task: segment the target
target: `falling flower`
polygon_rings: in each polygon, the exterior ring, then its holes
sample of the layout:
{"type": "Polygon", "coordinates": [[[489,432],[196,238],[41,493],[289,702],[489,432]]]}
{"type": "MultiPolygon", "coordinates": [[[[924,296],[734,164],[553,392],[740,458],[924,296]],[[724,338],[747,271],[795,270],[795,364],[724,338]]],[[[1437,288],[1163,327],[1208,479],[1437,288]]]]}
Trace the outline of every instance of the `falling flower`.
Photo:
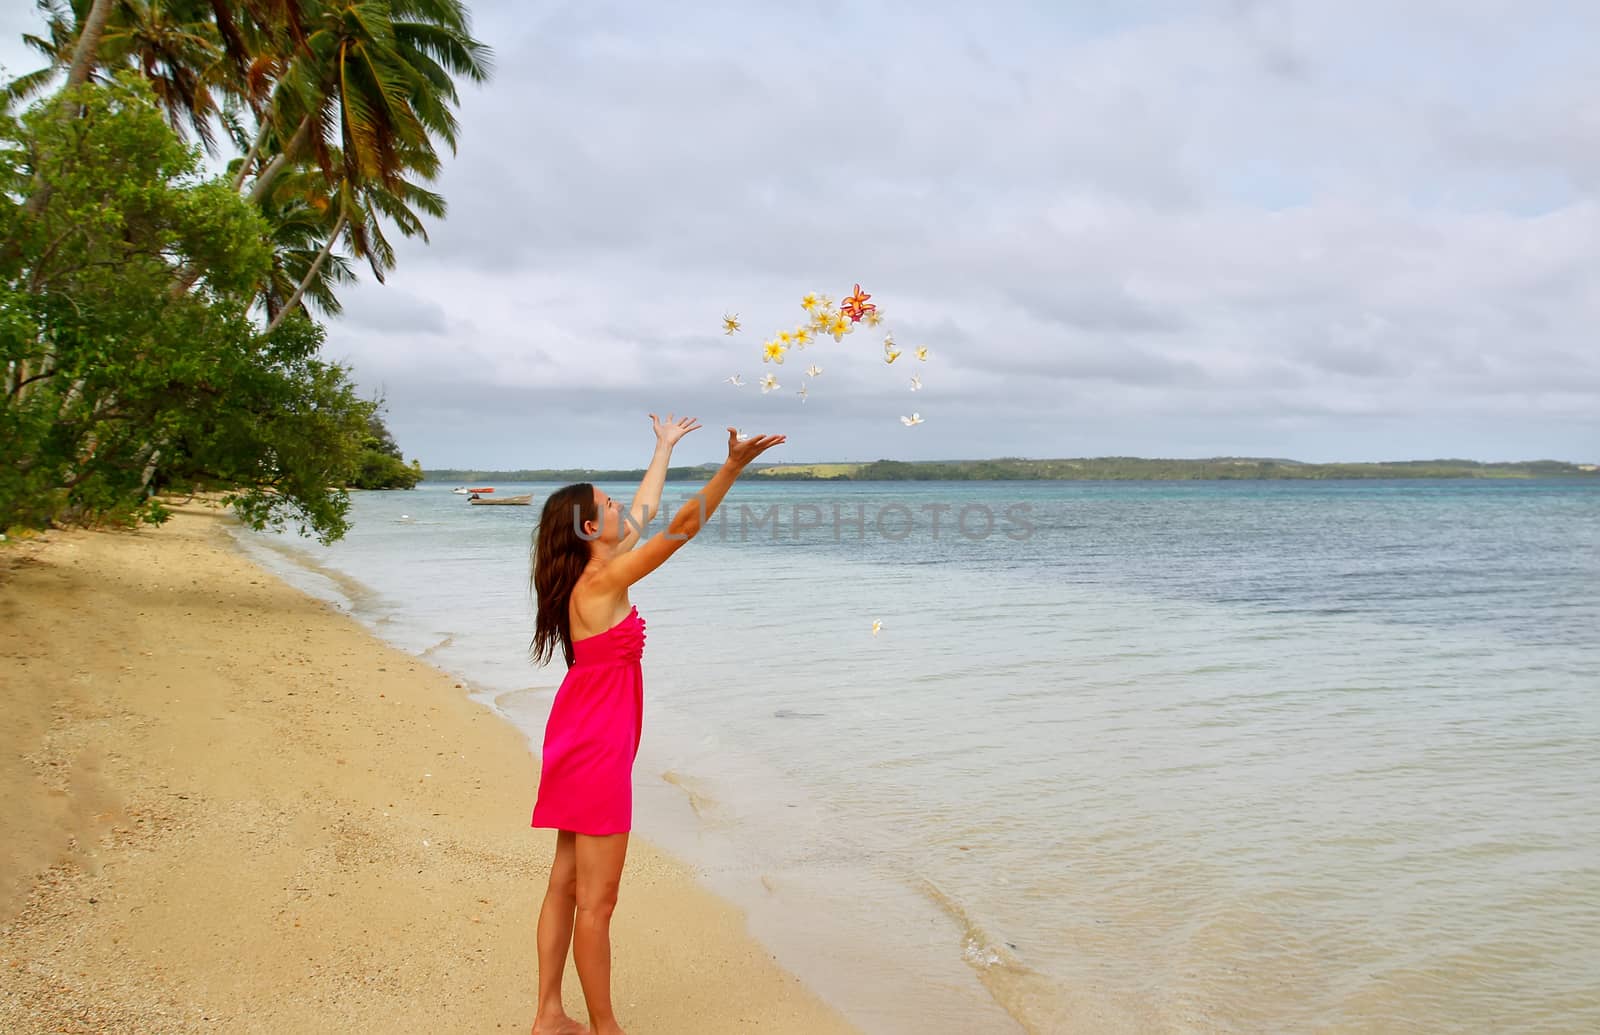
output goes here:
{"type": "Polygon", "coordinates": [[[871,307],[867,313],[865,319],[869,327],[878,327],[883,321],[883,316],[875,307],[871,307]]]}
{"type": "Polygon", "coordinates": [[[793,342],[793,336],[792,332],[786,331],[780,331],[777,336],[777,341],[787,347],[793,342]]]}
{"type": "Polygon", "coordinates": [[[813,331],[808,327],[802,326],[793,331],[793,340],[796,347],[803,349],[813,341],[813,331]]]}
{"type": "Polygon", "coordinates": [[[752,437],[749,433],[745,433],[739,429],[735,429],[736,439],[738,441],[746,441],[752,437]]]}
{"type": "Polygon", "coordinates": [[[725,314],[723,318],[725,333],[729,335],[733,334],[739,330],[741,325],[738,318],[738,314],[725,314]]]}
{"type": "Polygon", "coordinates": [[[878,636],[882,626],[881,620],[874,620],[872,623],[871,632],[874,637],[878,636]]]}
{"type": "Polygon", "coordinates": [[[910,417],[902,416],[900,419],[905,426],[910,427],[924,422],[919,413],[915,412],[910,417]]]}
{"type": "Polygon", "coordinates": [[[766,342],[764,349],[763,362],[771,361],[780,364],[784,362],[783,356],[788,349],[777,340],[766,342]]]}
{"type": "Polygon", "coordinates": [[[862,291],[858,282],[854,287],[854,292],[843,301],[840,306],[840,312],[854,322],[858,322],[868,313],[877,308],[867,302],[871,295],[862,291]]]}
{"type": "Polygon", "coordinates": [[[768,372],[763,378],[760,384],[763,394],[765,394],[780,387],[774,375],[768,372]]]}
{"type": "Polygon", "coordinates": [[[835,315],[830,320],[827,330],[833,337],[835,341],[841,341],[844,335],[852,332],[853,328],[851,322],[842,315],[835,315]]]}
{"type": "Polygon", "coordinates": [[[796,394],[800,396],[802,403],[804,403],[808,394],[807,388],[802,384],[802,388],[798,390],[796,394]]]}
{"type": "Polygon", "coordinates": [[[829,333],[829,328],[832,321],[832,314],[822,310],[819,308],[812,316],[809,326],[813,332],[822,333],[829,333]]]}
{"type": "Polygon", "coordinates": [[[745,383],[740,374],[736,374],[724,379],[725,383],[728,383],[736,387],[742,387],[745,383]]]}
{"type": "Polygon", "coordinates": [[[828,295],[822,294],[818,296],[818,308],[826,312],[833,310],[833,299],[828,295]]]}
{"type": "Polygon", "coordinates": [[[928,356],[928,347],[924,346],[920,346],[915,349],[915,355],[918,360],[922,361],[926,361],[928,356]]]}
{"type": "Polygon", "coordinates": [[[892,335],[884,341],[884,354],[885,362],[891,364],[903,353],[895,348],[892,335]]]}
{"type": "Polygon", "coordinates": [[[912,375],[910,379],[910,391],[918,391],[923,387],[919,377],[916,375],[912,375]]]}
{"type": "Polygon", "coordinates": [[[819,366],[812,364],[806,369],[805,374],[810,377],[817,377],[824,371],[819,366]]]}
{"type": "Polygon", "coordinates": [[[808,311],[812,311],[816,309],[819,303],[818,296],[814,293],[808,293],[803,296],[801,302],[802,308],[808,311]]]}

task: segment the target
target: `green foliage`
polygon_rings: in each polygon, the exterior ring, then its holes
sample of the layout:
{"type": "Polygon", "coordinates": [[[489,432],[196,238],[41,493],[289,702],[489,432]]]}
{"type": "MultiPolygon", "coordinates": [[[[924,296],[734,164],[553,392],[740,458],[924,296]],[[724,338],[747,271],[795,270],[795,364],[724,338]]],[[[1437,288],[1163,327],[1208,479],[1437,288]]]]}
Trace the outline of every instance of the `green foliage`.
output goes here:
{"type": "Polygon", "coordinates": [[[374,405],[358,398],[344,368],[316,359],[322,332],[303,318],[287,321],[272,337],[262,335],[248,314],[270,266],[269,229],[259,214],[224,183],[199,179],[199,155],[176,136],[144,80],[126,74],[111,82],[78,88],[61,109],[53,99],[0,128],[1,228],[19,253],[0,273],[0,359],[7,376],[0,419],[0,525],[39,526],[51,521],[159,521],[164,515],[152,492],[222,489],[243,519],[255,527],[281,527],[291,520],[327,541],[344,534],[348,500],[337,486],[354,464],[374,405]],[[23,219],[22,203],[36,176],[51,187],[50,202],[38,219],[23,219]],[[173,289],[179,269],[204,269],[204,281],[193,291],[173,289]]]}
{"type": "Polygon", "coordinates": [[[368,421],[367,432],[362,441],[362,447],[348,480],[350,487],[367,490],[382,489],[411,489],[424,478],[419,462],[414,460],[408,465],[404,460],[401,451],[375,408],[368,421]]]}

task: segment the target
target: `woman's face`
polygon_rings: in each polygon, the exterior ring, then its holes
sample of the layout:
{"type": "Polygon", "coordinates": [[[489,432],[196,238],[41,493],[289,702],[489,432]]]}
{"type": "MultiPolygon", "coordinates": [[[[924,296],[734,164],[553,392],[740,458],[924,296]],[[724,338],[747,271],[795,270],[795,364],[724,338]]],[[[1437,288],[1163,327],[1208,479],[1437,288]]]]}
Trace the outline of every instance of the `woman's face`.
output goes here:
{"type": "Polygon", "coordinates": [[[605,543],[615,543],[621,539],[623,523],[620,504],[596,486],[594,493],[597,512],[594,525],[586,521],[585,533],[593,537],[594,541],[605,543]]]}

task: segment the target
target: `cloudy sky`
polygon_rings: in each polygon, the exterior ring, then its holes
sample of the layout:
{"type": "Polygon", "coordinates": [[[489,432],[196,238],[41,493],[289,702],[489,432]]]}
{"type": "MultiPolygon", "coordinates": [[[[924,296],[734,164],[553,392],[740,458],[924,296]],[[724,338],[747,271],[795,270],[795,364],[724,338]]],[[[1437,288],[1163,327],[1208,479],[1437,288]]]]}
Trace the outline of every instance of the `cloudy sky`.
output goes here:
{"type": "MultiPolygon", "coordinates": [[[[461,147],[441,181],[451,212],[427,243],[407,242],[388,284],[346,289],[346,314],[329,328],[329,349],[388,401],[390,426],[406,451],[430,467],[640,466],[649,456],[649,411],[696,414],[707,427],[679,447],[680,463],[720,459],[725,425],[789,435],[772,459],[1257,455],[1319,460],[1441,457],[1600,460],[1600,63],[1600,3],[1481,0],[1078,0],[1072,3],[633,3],[476,0],[475,32],[497,52],[492,83],[463,92],[461,147]],[[857,281],[873,294],[901,346],[928,345],[929,361],[882,362],[881,333],[865,329],[763,368],[760,341],[799,320],[805,290],[844,294],[857,281]],[[795,394],[808,361],[824,367],[803,404],[795,394]],[[746,330],[730,338],[718,329],[724,311],[739,312],[746,330]],[[769,369],[783,388],[764,397],[753,384],[769,369]],[[908,430],[898,419],[916,409],[926,422],[908,430]]],[[[15,41],[33,14],[8,4],[0,63],[32,68],[15,41]]]]}

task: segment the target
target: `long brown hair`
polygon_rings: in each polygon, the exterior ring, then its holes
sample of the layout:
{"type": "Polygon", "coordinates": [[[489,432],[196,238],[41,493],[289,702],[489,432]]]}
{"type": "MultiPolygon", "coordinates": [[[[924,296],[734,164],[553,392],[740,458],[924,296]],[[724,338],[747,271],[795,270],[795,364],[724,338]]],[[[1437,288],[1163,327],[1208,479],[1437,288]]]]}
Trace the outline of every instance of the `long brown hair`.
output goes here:
{"type": "Polygon", "coordinates": [[[599,522],[594,486],[584,481],[559,489],[546,500],[532,537],[530,589],[536,596],[537,605],[534,637],[530,645],[530,656],[535,663],[542,664],[552,659],[558,644],[569,667],[574,663],[569,611],[572,590],[591,558],[589,543],[580,534],[584,522],[599,522]]]}

